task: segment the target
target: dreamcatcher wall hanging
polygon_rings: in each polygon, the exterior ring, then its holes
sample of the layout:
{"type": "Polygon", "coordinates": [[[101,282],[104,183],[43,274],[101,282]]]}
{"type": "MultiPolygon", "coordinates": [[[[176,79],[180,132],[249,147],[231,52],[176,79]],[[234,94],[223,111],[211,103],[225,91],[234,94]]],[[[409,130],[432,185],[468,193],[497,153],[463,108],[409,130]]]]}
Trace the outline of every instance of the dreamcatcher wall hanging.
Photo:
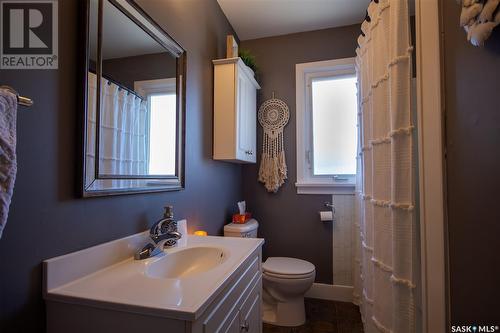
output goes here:
{"type": "Polygon", "coordinates": [[[288,122],[290,116],[288,107],[285,102],[274,97],[274,92],[272,98],[266,101],[260,106],[258,113],[259,122],[263,128],[264,132],[263,137],[263,145],[261,161],[258,180],[263,183],[268,192],[277,192],[280,186],[284,183],[287,178],[287,168],[286,164],[283,140],[283,129],[288,122]]]}

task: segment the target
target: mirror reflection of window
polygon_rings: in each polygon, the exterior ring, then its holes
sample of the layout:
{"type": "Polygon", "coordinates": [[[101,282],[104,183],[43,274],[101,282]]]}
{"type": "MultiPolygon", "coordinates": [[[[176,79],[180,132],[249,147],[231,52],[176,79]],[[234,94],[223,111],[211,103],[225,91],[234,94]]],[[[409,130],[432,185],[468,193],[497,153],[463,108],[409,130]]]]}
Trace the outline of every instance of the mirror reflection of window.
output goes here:
{"type": "Polygon", "coordinates": [[[134,90],[147,101],[148,117],[148,121],[146,130],[148,142],[147,144],[148,152],[148,175],[174,175],[176,168],[177,109],[176,78],[166,78],[168,79],[147,80],[134,82],[134,90]]]}
{"type": "Polygon", "coordinates": [[[175,175],[176,137],[176,97],[175,93],[165,93],[150,95],[148,99],[150,121],[149,124],[149,175],[175,175]]]}

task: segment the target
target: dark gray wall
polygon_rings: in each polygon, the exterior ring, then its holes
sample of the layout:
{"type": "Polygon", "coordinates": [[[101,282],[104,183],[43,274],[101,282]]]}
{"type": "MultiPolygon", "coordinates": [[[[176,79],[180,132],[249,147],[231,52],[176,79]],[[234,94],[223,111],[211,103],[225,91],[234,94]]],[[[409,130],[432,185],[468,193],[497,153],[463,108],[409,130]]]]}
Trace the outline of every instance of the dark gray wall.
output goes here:
{"type": "Polygon", "coordinates": [[[500,273],[499,259],[500,245],[498,238],[500,234],[500,174],[500,104],[499,100],[500,78],[500,29],[497,29],[484,48],[477,48],[467,42],[465,32],[459,26],[460,7],[453,1],[443,1],[443,13],[445,78],[447,174],[447,196],[451,314],[451,324],[478,324],[499,325],[500,321],[498,301],[500,297],[499,279],[500,273]]]}
{"type": "Polygon", "coordinates": [[[259,79],[262,88],[258,95],[258,105],[272,97],[273,90],[277,97],[286,102],[290,110],[291,116],[284,132],[286,156],[288,169],[288,180],[276,194],[269,194],[257,180],[262,141],[262,129],[259,124],[257,138],[258,160],[256,165],[244,165],[243,170],[243,192],[249,208],[260,223],[259,234],[266,239],[264,256],[287,256],[299,258],[312,262],[316,267],[317,274],[316,281],[323,283],[332,283],[332,223],[320,223],[317,212],[325,209],[323,203],[331,200],[331,195],[297,195],[296,190],[296,147],[295,88],[295,64],[300,63],[351,57],[355,56],[356,41],[360,31],[359,24],[347,27],[337,28],[252,40],[243,41],[240,47],[251,51],[255,56],[259,71],[259,79]]]}
{"type": "Polygon", "coordinates": [[[215,0],[169,0],[157,1],[139,0],[140,5],[156,20],[187,50],[187,81],[186,190],[181,192],[122,196],[106,198],[80,199],[76,197],[77,161],[77,93],[80,86],[77,81],[78,51],[82,41],[77,38],[79,9],[76,1],[59,1],[59,70],[0,70],[0,82],[14,87],[22,94],[34,98],[35,106],[18,110],[18,173],[8,223],[0,241],[0,332],[44,332],[44,315],[41,266],[42,260],[74,251],[144,230],[162,215],[162,205],[174,204],[176,216],[187,218],[190,227],[199,225],[211,234],[220,234],[224,222],[235,209],[234,203],[241,198],[241,167],[211,160],[212,150],[212,114],[213,72],[211,60],[225,56],[226,33],[232,33],[232,29],[215,0]]]}
{"type": "Polygon", "coordinates": [[[144,55],[110,59],[102,61],[102,72],[105,77],[119,83],[132,90],[134,90],[134,82],[142,80],[150,80],[170,78],[176,78],[176,68],[177,70],[176,58],[166,52],[164,53],[150,54],[144,55]]]}

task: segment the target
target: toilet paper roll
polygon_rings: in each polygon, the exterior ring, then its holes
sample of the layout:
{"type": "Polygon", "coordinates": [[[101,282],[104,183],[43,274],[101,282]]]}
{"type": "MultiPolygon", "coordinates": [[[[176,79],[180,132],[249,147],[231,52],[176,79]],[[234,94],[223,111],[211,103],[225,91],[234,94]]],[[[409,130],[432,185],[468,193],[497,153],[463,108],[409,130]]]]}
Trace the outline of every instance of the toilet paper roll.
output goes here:
{"type": "Polygon", "coordinates": [[[333,215],[332,211],[321,211],[319,212],[320,216],[320,220],[323,221],[333,221],[333,215]]]}
{"type": "Polygon", "coordinates": [[[183,236],[177,241],[177,245],[180,246],[187,246],[188,231],[187,230],[187,221],[188,220],[185,219],[177,221],[177,231],[183,236]]]}

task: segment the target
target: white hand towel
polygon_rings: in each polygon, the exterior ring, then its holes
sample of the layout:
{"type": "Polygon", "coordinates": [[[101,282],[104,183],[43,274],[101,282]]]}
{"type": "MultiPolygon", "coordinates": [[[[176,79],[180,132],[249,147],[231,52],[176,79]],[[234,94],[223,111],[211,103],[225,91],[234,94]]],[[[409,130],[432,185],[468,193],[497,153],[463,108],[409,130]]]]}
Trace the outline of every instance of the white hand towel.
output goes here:
{"type": "Polygon", "coordinates": [[[16,150],[16,130],[17,108],[17,98],[13,93],[5,89],[0,89],[0,238],[7,222],[8,214],[14,187],[17,169],[16,150]]]}

